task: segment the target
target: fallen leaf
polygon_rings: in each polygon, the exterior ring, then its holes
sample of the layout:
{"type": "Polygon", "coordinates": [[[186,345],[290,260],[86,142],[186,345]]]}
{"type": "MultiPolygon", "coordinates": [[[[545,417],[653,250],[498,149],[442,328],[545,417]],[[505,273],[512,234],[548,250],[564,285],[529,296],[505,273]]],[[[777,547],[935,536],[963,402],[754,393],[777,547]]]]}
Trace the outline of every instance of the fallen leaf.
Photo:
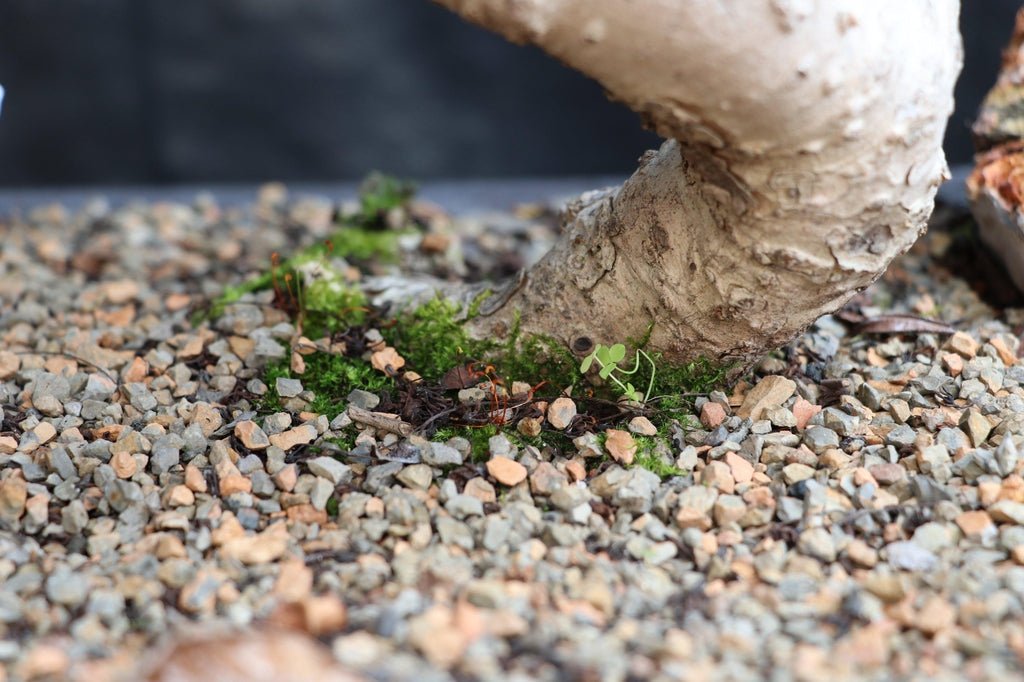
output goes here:
{"type": "Polygon", "coordinates": [[[854,333],[859,334],[919,334],[923,333],[944,334],[954,334],[957,330],[944,322],[907,314],[887,314],[866,319],[854,325],[854,333]]]}

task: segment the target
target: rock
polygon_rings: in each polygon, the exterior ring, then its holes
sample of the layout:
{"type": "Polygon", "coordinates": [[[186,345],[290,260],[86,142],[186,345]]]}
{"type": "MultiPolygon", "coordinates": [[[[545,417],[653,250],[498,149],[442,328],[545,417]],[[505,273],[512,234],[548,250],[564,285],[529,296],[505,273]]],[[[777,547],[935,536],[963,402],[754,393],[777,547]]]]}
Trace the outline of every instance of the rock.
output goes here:
{"type": "Polygon", "coordinates": [[[75,536],[81,533],[85,528],[88,522],[88,514],[81,500],[76,499],[69,502],[66,506],[61,509],[61,525],[65,532],[71,536],[75,536]]]}
{"type": "Polygon", "coordinates": [[[254,422],[250,420],[237,422],[234,429],[234,434],[248,450],[255,451],[265,450],[270,444],[270,440],[264,431],[254,422]]]}
{"type": "Polygon", "coordinates": [[[137,462],[134,456],[125,451],[121,451],[113,455],[110,461],[110,465],[112,466],[115,473],[119,478],[128,479],[135,475],[138,468],[137,462]]]}
{"type": "Polygon", "coordinates": [[[956,517],[955,522],[965,536],[970,540],[978,542],[983,541],[996,535],[996,528],[988,512],[981,510],[963,512],[956,517]]]}
{"type": "Polygon", "coordinates": [[[546,415],[547,421],[554,428],[560,430],[564,430],[568,428],[577,414],[577,408],[575,402],[569,398],[565,397],[560,397],[551,402],[548,408],[546,415]]]}
{"type": "Polygon", "coordinates": [[[437,443],[431,443],[429,448],[424,448],[421,454],[423,462],[431,466],[438,467],[450,467],[461,466],[463,463],[463,454],[456,449],[445,444],[437,443]]]}
{"type": "Polygon", "coordinates": [[[433,474],[430,466],[425,464],[414,464],[403,468],[396,476],[397,480],[407,487],[422,490],[427,490],[433,482],[433,474]]]}
{"type": "Polygon", "coordinates": [[[975,448],[981,447],[988,437],[992,430],[992,425],[987,418],[975,409],[966,411],[960,421],[960,426],[968,436],[975,448]]]}
{"type": "Polygon", "coordinates": [[[647,417],[641,416],[636,416],[631,419],[628,425],[628,430],[635,434],[645,436],[656,436],[658,432],[656,427],[654,425],[647,417]]]}
{"type": "Polygon", "coordinates": [[[727,416],[725,409],[721,404],[712,401],[708,401],[701,407],[700,416],[700,423],[707,429],[714,429],[721,425],[725,420],[727,416]]]}
{"type": "Polygon", "coordinates": [[[797,429],[804,430],[811,419],[821,411],[822,407],[811,403],[799,396],[794,403],[792,409],[797,429]]]}
{"type": "Polygon", "coordinates": [[[5,381],[10,379],[19,371],[21,364],[21,358],[16,354],[7,350],[0,350],[0,381],[5,381]]]}
{"type": "Polygon", "coordinates": [[[488,439],[488,452],[491,457],[514,457],[518,449],[514,446],[505,434],[500,433],[488,439]]]}
{"type": "Polygon", "coordinates": [[[345,484],[351,481],[353,477],[353,472],[349,466],[329,456],[321,456],[306,461],[305,463],[310,472],[319,477],[326,479],[336,486],[345,484]]]}
{"type": "Polygon", "coordinates": [[[736,495],[720,495],[715,502],[713,509],[715,523],[719,526],[723,526],[737,522],[743,517],[747,510],[747,507],[742,498],[736,495]]]}
{"type": "Polygon", "coordinates": [[[869,568],[873,568],[878,563],[878,552],[865,543],[863,540],[857,539],[850,542],[846,547],[845,551],[850,560],[862,567],[869,568]]]}
{"type": "Polygon", "coordinates": [[[200,428],[204,437],[208,438],[223,425],[223,418],[219,410],[218,410],[208,403],[204,402],[199,402],[195,404],[195,408],[190,423],[197,424],[200,428]]]}
{"type": "Polygon", "coordinates": [[[797,548],[801,553],[827,563],[835,561],[837,553],[834,541],[831,534],[825,528],[817,527],[803,531],[798,538],[797,548]]]}
{"type": "Polygon", "coordinates": [[[921,525],[916,528],[912,537],[912,542],[917,545],[932,552],[940,552],[954,544],[954,536],[951,528],[942,523],[934,522],[929,522],[921,525]]]}
{"type": "Polygon", "coordinates": [[[529,476],[531,492],[536,495],[550,495],[568,484],[568,479],[566,475],[559,471],[549,462],[540,462],[529,476]]]}
{"type": "Polygon", "coordinates": [[[789,486],[814,477],[815,469],[806,465],[798,463],[793,463],[785,466],[782,471],[783,479],[789,486]]]}
{"type": "Polygon", "coordinates": [[[979,348],[979,344],[970,335],[965,332],[957,331],[946,342],[944,347],[963,356],[966,358],[971,359],[975,357],[979,348]]]}
{"type": "Polygon", "coordinates": [[[940,445],[933,445],[920,449],[917,453],[916,457],[920,471],[926,474],[931,474],[937,481],[942,482],[948,480],[951,474],[951,467],[952,461],[948,452],[944,446],[940,445]]]}
{"type": "Polygon", "coordinates": [[[879,485],[886,486],[892,485],[906,479],[906,469],[899,464],[887,463],[873,465],[867,469],[868,471],[879,485]]]}
{"type": "Polygon", "coordinates": [[[938,566],[939,561],[935,554],[915,543],[910,541],[898,541],[885,546],[889,564],[895,568],[913,572],[928,572],[933,570],[938,566]]]}
{"type": "Polygon", "coordinates": [[[484,516],[482,500],[475,497],[464,494],[455,494],[445,504],[445,509],[453,516],[458,519],[464,519],[471,516],[484,516]]]}
{"type": "Polygon", "coordinates": [[[945,598],[938,596],[932,596],[925,604],[917,614],[913,625],[919,630],[927,635],[933,636],[939,632],[953,627],[956,621],[956,610],[945,598]]]}
{"type": "Polygon", "coordinates": [[[278,433],[269,436],[269,440],[272,445],[280,448],[286,452],[296,447],[308,444],[314,441],[318,436],[315,426],[308,424],[304,424],[288,430],[278,433]]]}
{"type": "Polygon", "coordinates": [[[527,476],[527,470],[523,465],[506,457],[499,456],[491,458],[487,463],[486,467],[490,476],[500,483],[507,486],[514,486],[525,480],[527,476]]]}
{"type": "Polygon", "coordinates": [[[497,502],[497,495],[494,486],[482,477],[478,476],[466,482],[463,490],[463,494],[475,497],[485,504],[497,502]]]}
{"type": "Polygon", "coordinates": [[[373,393],[359,389],[354,389],[348,394],[347,399],[349,403],[365,410],[373,410],[380,404],[380,397],[373,393]]]}
{"type": "Polygon", "coordinates": [[[795,382],[782,376],[773,375],[765,377],[747,393],[742,404],[736,413],[742,418],[749,418],[755,421],[764,418],[764,412],[769,409],[779,407],[794,394],[796,387],[795,382]]]}
{"type": "Polygon", "coordinates": [[[608,429],[606,432],[605,448],[613,459],[618,462],[627,465],[632,464],[637,451],[637,445],[631,435],[626,431],[615,429],[608,429]]]}
{"type": "Polygon", "coordinates": [[[1018,525],[1024,525],[1024,502],[1020,502],[1009,500],[1000,500],[989,507],[987,511],[994,521],[1002,523],[1010,523],[1018,525]]]}
{"type": "Polygon", "coordinates": [[[205,477],[201,471],[194,464],[188,464],[185,468],[185,485],[194,492],[205,493],[208,488],[205,477]]]}
{"type": "Polygon", "coordinates": [[[1015,471],[1019,460],[1019,456],[1017,448],[1010,434],[1005,434],[995,452],[996,473],[1002,477],[1007,477],[1015,471]]]}
{"type": "Polygon", "coordinates": [[[728,452],[723,459],[724,463],[728,466],[732,477],[736,484],[743,484],[751,481],[754,473],[754,466],[741,456],[733,452],[728,452]]]}
{"type": "Polygon", "coordinates": [[[803,443],[816,454],[820,455],[826,450],[830,448],[836,448],[839,444],[839,435],[831,429],[821,426],[810,426],[804,431],[803,438],[803,443]]]}
{"type": "Polygon", "coordinates": [[[90,582],[87,576],[83,572],[71,570],[63,566],[56,569],[46,580],[46,596],[51,601],[69,607],[76,607],[84,603],[89,593],[90,582]]]}
{"type": "Polygon", "coordinates": [[[336,596],[332,594],[317,596],[308,596],[300,602],[304,628],[310,634],[318,637],[342,630],[347,622],[347,611],[343,602],[336,596]]]}
{"type": "Polygon", "coordinates": [[[304,390],[301,380],[282,377],[276,379],[275,385],[278,395],[282,398],[290,398],[298,396],[304,390]]]}
{"type": "Polygon", "coordinates": [[[645,513],[649,511],[653,502],[654,494],[660,484],[660,479],[656,474],[640,467],[636,467],[627,471],[625,476],[614,490],[611,496],[611,503],[624,511],[639,513],[645,513]]]}
{"type": "Polygon", "coordinates": [[[585,458],[592,458],[604,456],[604,450],[601,445],[596,434],[588,432],[572,440],[579,455],[585,458]]]}
{"type": "Polygon", "coordinates": [[[846,437],[855,435],[859,421],[857,417],[852,416],[841,410],[830,406],[823,411],[824,426],[834,431],[841,437],[846,437]]]}
{"type": "Polygon", "coordinates": [[[195,501],[195,496],[192,490],[184,485],[176,485],[171,488],[166,497],[166,505],[172,507],[191,506],[195,501]]]}
{"type": "Polygon", "coordinates": [[[233,559],[246,564],[264,564],[278,559],[285,554],[288,544],[289,536],[286,524],[281,521],[270,526],[262,532],[254,535],[246,535],[229,539],[220,545],[220,556],[226,559],[233,559]]]}
{"type": "Polygon", "coordinates": [[[451,668],[461,659],[469,643],[468,639],[455,625],[453,621],[454,616],[449,608],[438,603],[409,621],[408,630],[409,641],[434,667],[444,670],[451,668]]]}
{"type": "Polygon", "coordinates": [[[17,474],[0,481],[0,519],[5,525],[10,526],[17,522],[23,516],[28,495],[26,481],[17,474]]]}
{"type": "Polygon", "coordinates": [[[716,489],[723,493],[732,494],[735,488],[735,482],[730,469],[724,462],[718,461],[710,461],[700,474],[700,483],[704,486],[716,489]]]}

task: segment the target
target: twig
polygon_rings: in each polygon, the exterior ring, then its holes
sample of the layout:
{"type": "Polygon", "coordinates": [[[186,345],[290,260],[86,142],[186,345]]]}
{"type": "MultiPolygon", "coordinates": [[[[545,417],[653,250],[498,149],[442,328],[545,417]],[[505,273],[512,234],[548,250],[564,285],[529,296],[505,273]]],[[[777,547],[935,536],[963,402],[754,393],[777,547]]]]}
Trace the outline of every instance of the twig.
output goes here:
{"type": "Polygon", "coordinates": [[[379,413],[372,412],[358,407],[354,405],[350,405],[348,409],[348,415],[354,421],[385,431],[405,437],[413,433],[414,427],[410,424],[399,419],[385,416],[379,413]]]}

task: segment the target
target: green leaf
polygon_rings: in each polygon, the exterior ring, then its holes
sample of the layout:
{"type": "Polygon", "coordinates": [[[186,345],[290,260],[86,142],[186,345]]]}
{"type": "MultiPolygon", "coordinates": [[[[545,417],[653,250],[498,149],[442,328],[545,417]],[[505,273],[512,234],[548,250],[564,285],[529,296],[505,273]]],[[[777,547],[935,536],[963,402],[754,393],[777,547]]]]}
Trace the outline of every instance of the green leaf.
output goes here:
{"type": "Polygon", "coordinates": [[[603,365],[608,365],[612,363],[610,352],[608,348],[599,344],[598,344],[594,350],[594,354],[598,360],[603,365]]]}
{"type": "Polygon", "coordinates": [[[626,347],[620,343],[612,346],[609,350],[609,358],[612,363],[617,363],[623,360],[626,353],[626,347]]]}
{"type": "Polygon", "coordinates": [[[591,366],[595,357],[593,352],[582,360],[580,367],[580,371],[585,374],[587,373],[591,366]]]}
{"type": "Polygon", "coordinates": [[[616,365],[612,364],[608,364],[601,368],[599,375],[602,379],[607,379],[614,370],[616,365]]]}

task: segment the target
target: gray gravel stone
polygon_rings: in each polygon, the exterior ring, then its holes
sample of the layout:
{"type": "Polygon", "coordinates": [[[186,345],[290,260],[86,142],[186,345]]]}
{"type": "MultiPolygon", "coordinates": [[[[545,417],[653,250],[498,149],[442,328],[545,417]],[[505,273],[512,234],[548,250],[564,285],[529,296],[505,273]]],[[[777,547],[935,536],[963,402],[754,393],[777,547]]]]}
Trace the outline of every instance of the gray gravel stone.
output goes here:
{"type": "Polygon", "coordinates": [[[336,486],[347,483],[351,480],[353,475],[350,467],[332,457],[322,456],[305,461],[306,467],[315,475],[326,479],[336,486]]]}

